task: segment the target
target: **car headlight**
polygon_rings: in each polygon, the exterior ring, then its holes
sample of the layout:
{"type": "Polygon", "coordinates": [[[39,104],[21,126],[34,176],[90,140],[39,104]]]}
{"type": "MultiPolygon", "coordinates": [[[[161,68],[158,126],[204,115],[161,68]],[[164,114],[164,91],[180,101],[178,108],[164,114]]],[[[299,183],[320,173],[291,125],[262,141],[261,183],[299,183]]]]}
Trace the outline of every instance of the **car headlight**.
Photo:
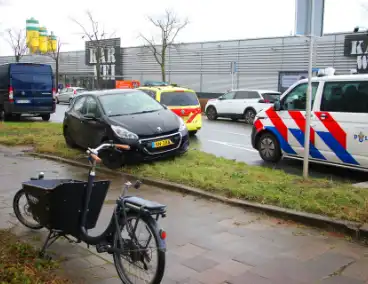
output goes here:
{"type": "Polygon", "coordinates": [[[182,118],[179,117],[180,124],[179,128],[179,132],[180,131],[188,130],[187,129],[186,125],[182,118]]]}
{"type": "Polygon", "coordinates": [[[111,127],[115,134],[119,137],[125,139],[137,140],[138,138],[138,136],[134,133],[133,133],[122,127],[118,126],[116,126],[112,125],[111,127]]]}

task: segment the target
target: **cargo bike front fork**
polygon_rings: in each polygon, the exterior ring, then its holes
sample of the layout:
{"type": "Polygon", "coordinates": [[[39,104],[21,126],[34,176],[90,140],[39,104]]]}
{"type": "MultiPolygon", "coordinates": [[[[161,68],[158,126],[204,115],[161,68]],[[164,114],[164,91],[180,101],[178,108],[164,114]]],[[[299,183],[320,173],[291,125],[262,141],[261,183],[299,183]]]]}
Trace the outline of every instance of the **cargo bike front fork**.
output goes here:
{"type": "MultiPolygon", "coordinates": [[[[89,236],[88,230],[94,228],[107,193],[110,181],[95,181],[96,164],[102,160],[98,157],[99,151],[107,148],[117,150],[128,150],[130,146],[105,143],[94,149],[88,149],[90,168],[87,182],[71,180],[44,180],[43,175],[24,183],[22,189],[17,193],[13,203],[14,210],[17,217],[22,224],[32,229],[40,229],[44,227],[48,229],[49,233],[40,253],[43,257],[47,249],[59,238],[63,237],[69,241],[78,243],[82,242],[96,247],[97,252],[102,253],[106,252],[113,255],[114,263],[118,274],[123,283],[135,283],[137,279],[145,283],[160,284],[164,274],[166,245],[166,232],[159,227],[157,222],[160,217],[166,217],[166,206],[158,203],[133,196],[127,196],[128,189],[133,185],[129,182],[125,183],[122,195],[118,198],[109,224],[105,231],[99,236],[89,236]],[[77,222],[78,228],[73,230],[67,223],[74,220],[65,221],[57,217],[57,209],[67,210],[60,205],[52,206],[57,201],[61,202],[57,192],[62,192],[69,211],[73,210],[73,203],[66,200],[69,192],[77,192],[81,187],[83,192],[82,199],[83,209],[77,208],[79,215],[77,222]],[[31,226],[22,219],[19,208],[19,195],[26,195],[28,209],[36,222],[36,225],[31,226]],[[147,272],[151,267],[154,260],[157,262],[157,266],[149,280],[141,275],[127,270],[131,266],[147,272]],[[137,232],[139,222],[143,223],[149,234],[148,239],[143,242],[138,239],[137,232]],[[151,253],[148,246],[152,240],[157,250],[151,253]],[[121,234],[126,228],[126,236],[121,234]],[[123,261],[127,262],[128,267],[124,266],[123,261]],[[95,207],[96,200],[100,200],[95,207]],[[154,258],[153,253],[158,253],[154,258]],[[48,215],[44,214],[46,209],[48,215]],[[73,236],[73,241],[69,236],[73,236]]],[[[137,181],[134,186],[137,190],[140,186],[141,182],[137,181]]]]}

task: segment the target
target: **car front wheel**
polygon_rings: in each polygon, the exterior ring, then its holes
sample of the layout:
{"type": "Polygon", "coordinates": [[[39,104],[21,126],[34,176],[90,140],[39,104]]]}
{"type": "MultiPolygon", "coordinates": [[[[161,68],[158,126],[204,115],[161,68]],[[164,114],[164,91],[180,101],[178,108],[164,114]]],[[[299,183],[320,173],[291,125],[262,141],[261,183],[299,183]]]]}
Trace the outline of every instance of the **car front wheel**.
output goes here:
{"type": "Polygon", "coordinates": [[[267,162],[277,163],[281,158],[282,157],[281,150],[279,142],[273,134],[265,132],[267,133],[262,134],[258,141],[257,146],[257,148],[262,159],[267,162]]]}
{"type": "Polygon", "coordinates": [[[251,126],[254,122],[254,119],[256,115],[256,113],[253,109],[249,109],[245,111],[244,116],[245,121],[247,124],[251,124],[251,126]]]}

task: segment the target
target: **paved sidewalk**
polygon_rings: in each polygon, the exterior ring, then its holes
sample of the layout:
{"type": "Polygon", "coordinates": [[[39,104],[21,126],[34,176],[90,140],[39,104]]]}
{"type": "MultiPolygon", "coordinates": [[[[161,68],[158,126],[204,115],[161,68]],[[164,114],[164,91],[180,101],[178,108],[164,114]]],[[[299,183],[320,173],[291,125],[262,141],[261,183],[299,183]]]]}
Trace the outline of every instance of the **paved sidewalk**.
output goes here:
{"type": "MultiPolygon", "coordinates": [[[[169,284],[174,283],[188,284],[192,283],[211,284],[308,284],[314,283],[333,284],[368,284],[368,248],[351,242],[342,236],[333,234],[236,208],[227,205],[152,187],[143,186],[141,190],[131,193],[163,203],[168,204],[168,217],[160,221],[168,234],[167,243],[168,247],[166,272],[163,283],[169,284]]],[[[45,172],[46,177],[62,177],[84,179],[86,175],[86,170],[54,162],[31,158],[6,148],[0,147],[0,220],[0,227],[9,227],[14,220],[11,206],[12,198],[21,182],[41,171],[45,172]]],[[[117,276],[109,255],[95,255],[93,249],[90,251],[79,245],[73,245],[60,241],[49,249],[56,253],[62,261],[67,273],[78,283],[120,283],[117,276]]],[[[97,233],[105,228],[109,220],[113,206],[106,204],[102,210],[97,227],[92,233],[97,233]]],[[[111,201],[119,195],[123,180],[99,174],[100,179],[112,178],[113,182],[107,198],[111,201]]],[[[17,226],[16,233],[26,235],[31,242],[39,243],[46,233],[36,233],[17,226]]]]}

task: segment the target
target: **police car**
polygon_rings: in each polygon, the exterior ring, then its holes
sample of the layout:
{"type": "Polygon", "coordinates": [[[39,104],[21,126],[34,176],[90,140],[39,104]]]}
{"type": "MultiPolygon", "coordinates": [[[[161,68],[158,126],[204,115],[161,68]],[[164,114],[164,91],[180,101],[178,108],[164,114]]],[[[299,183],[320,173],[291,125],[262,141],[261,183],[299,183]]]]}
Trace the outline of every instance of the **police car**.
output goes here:
{"type": "MultiPolygon", "coordinates": [[[[310,160],[315,162],[349,168],[368,170],[368,75],[339,75],[316,77],[312,78],[312,104],[310,138],[310,160]]],[[[297,82],[288,89],[273,106],[258,113],[253,124],[252,137],[252,145],[259,153],[262,159],[269,162],[278,162],[283,156],[302,160],[304,153],[306,95],[309,81],[305,79],[297,82]]]]}

